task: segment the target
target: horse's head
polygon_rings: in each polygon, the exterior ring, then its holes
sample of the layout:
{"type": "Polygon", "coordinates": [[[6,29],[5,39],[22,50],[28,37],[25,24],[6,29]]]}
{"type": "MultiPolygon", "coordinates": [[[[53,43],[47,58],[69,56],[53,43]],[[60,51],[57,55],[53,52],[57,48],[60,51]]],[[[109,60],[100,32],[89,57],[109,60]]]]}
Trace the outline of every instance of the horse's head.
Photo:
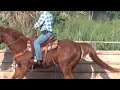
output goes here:
{"type": "Polygon", "coordinates": [[[24,42],[26,38],[25,36],[24,38],[24,35],[20,32],[12,28],[8,28],[0,27],[0,45],[2,43],[9,44],[17,41],[17,43],[19,43],[24,42]],[[21,38],[22,36],[22,39],[19,38],[21,38]],[[19,41],[20,41],[21,42],[19,42],[19,41]]]}
{"type": "Polygon", "coordinates": [[[10,28],[0,27],[0,45],[2,43],[6,44],[9,48],[15,49],[15,51],[19,50],[17,51],[21,50],[20,51],[26,48],[26,46],[27,38],[20,32],[12,28],[10,28]]]}
{"type": "Polygon", "coordinates": [[[3,43],[4,43],[5,36],[4,32],[5,28],[4,27],[0,27],[0,44],[3,43]]]}

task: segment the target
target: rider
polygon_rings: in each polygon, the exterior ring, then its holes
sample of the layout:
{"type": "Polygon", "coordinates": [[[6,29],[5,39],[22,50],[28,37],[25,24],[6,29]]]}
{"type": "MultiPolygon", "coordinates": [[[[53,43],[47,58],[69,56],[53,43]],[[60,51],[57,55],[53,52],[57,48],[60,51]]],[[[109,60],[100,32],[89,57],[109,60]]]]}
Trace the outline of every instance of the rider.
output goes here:
{"type": "Polygon", "coordinates": [[[42,53],[40,44],[44,43],[44,42],[50,38],[53,34],[53,29],[54,19],[52,14],[48,11],[40,11],[40,15],[41,14],[38,21],[34,26],[34,30],[35,29],[39,27],[41,29],[40,32],[41,30],[41,34],[42,35],[38,36],[39,37],[35,40],[34,45],[36,58],[37,64],[40,65],[42,64],[42,53]]]}

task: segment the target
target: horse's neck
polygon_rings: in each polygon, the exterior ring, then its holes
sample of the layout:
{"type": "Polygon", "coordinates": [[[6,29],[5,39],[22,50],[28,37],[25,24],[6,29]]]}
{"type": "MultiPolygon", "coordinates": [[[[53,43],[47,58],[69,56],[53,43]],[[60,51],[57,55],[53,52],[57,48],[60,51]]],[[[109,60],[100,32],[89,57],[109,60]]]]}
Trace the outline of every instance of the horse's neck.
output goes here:
{"type": "Polygon", "coordinates": [[[23,52],[26,48],[27,41],[18,40],[18,41],[15,40],[15,41],[9,41],[8,46],[13,53],[13,54],[20,53],[20,52],[23,52]],[[15,41],[16,41],[16,42],[15,41]]]}

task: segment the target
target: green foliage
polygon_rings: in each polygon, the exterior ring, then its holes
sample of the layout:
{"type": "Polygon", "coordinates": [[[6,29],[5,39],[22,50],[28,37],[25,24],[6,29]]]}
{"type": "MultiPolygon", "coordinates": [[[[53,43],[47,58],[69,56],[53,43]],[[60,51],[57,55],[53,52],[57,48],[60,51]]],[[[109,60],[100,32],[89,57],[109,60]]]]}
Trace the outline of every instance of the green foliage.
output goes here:
{"type": "Polygon", "coordinates": [[[60,17],[60,12],[55,12],[54,14],[53,12],[54,20],[54,25],[55,29],[60,29],[58,30],[62,32],[63,29],[65,25],[65,19],[67,18],[65,18],[61,16],[60,17]]]}
{"type": "MultiPolygon", "coordinates": [[[[89,18],[90,14],[89,11],[51,11],[54,17],[54,32],[57,38],[60,39],[67,39],[81,41],[118,41],[119,43],[120,39],[120,17],[120,12],[118,11],[104,11],[104,14],[97,14],[98,16],[97,20],[90,20],[89,18]]],[[[34,24],[38,19],[40,15],[38,12],[28,11],[0,11],[0,26],[11,27],[15,28],[16,29],[21,32],[28,37],[31,37],[34,31],[37,31],[39,35],[41,34],[39,29],[33,30],[32,29],[32,28],[34,24]]],[[[97,43],[99,44],[94,44],[96,49],[109,50],[118,50],[120,49],[119,44],[101,44],[97,43]]],[[[0,45],[0,49],[1,48],[5,45],[0,45]]],[[[103,13],[102,10],[101,12],[97,12],[99,13],[103,13]]]]}
{"type": "MultiPolygon", "coordinates": [[[[72,17],[68,20],[66,20],[65,25],[64,31],[59,38],[64,39],[76,40],[79,41],[79,40],[82,41],[112,41],[110,42],[115,41],[120,41],[120,32],[119,34],[120,30],[120,21],[119,19],[115,20],[114,19],[111,23],[108,21],[101,20],[101,19],[97,21],[92,21],[87,19],[86,16],[81,16],[81,15],[77,17],[72,17]]],[[[113,49],[117,50],[120,49],[120,45],[116,44],[96,44],[96,49],[108,50],[112,49],[110,50],[115,50],[113,49]]]]}
{"type": "Polygon", "coordinates": [[[113,18],[120,19],[120,11],[106,11],[107,15],[111,18],[113,18]]]}

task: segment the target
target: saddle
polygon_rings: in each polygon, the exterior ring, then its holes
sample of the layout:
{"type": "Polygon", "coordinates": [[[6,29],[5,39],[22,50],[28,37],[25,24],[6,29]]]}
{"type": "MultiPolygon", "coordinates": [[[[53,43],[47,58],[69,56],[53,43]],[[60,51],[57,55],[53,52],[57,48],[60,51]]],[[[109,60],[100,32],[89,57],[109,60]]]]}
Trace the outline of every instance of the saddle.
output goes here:
{"type": "MultiPolygon", "coordinates": [[[[47,49],[47,51],[57,48],[58,40],[54,38],[56,37],[54,35],[52,36],[46,41],[40,45],[41,47],[42,52],[43,51],[47,49]]],[[[32,38],[31,39],[32,44],[37,38],[38,37],[36,33],[34,33],[32,38]]]]}
{"type": "MultiPolygon", "coordinates": [[[[55,36],[51,36],[48,40],[41,44],[41,50],[44,51],[45,51],[45,57],[47,52],[48,51],[52,50],[58,47],[58,41],[59,40],[55,39],[55,36]]],[[[30,39],[31,45],[33,47],[33,45],[34,41],[38,38],[36,33],[34,33],[33,37],[30,39]]],[[[46,63],[45,59],[43,60],[44,62],[44,64],[42,64],[42,67],[46,67],[45,63],[46,63]]],[[[34,64],[33,64],[31,68],[33,68],[34,67],[34,64]]],[[[33,49],[35,48],[30,48],[32,49],[35,50],[33,49]]],[[[32,59],[34,58],[33,56],[32,59]]],[[[35,66],[35,68],[36,67],[38,66],[35,66]]],[[[28,41],[29,41],[29,40],[28,39],[28,41]]],[[[27,44],[28,44],[28,43],[27,42],[27,44]]],[[[29,49],[28,50],[29,52],[29,49]]],[[[32,61],[31,60],[31,62],[32,62],[32,61]]]]}

